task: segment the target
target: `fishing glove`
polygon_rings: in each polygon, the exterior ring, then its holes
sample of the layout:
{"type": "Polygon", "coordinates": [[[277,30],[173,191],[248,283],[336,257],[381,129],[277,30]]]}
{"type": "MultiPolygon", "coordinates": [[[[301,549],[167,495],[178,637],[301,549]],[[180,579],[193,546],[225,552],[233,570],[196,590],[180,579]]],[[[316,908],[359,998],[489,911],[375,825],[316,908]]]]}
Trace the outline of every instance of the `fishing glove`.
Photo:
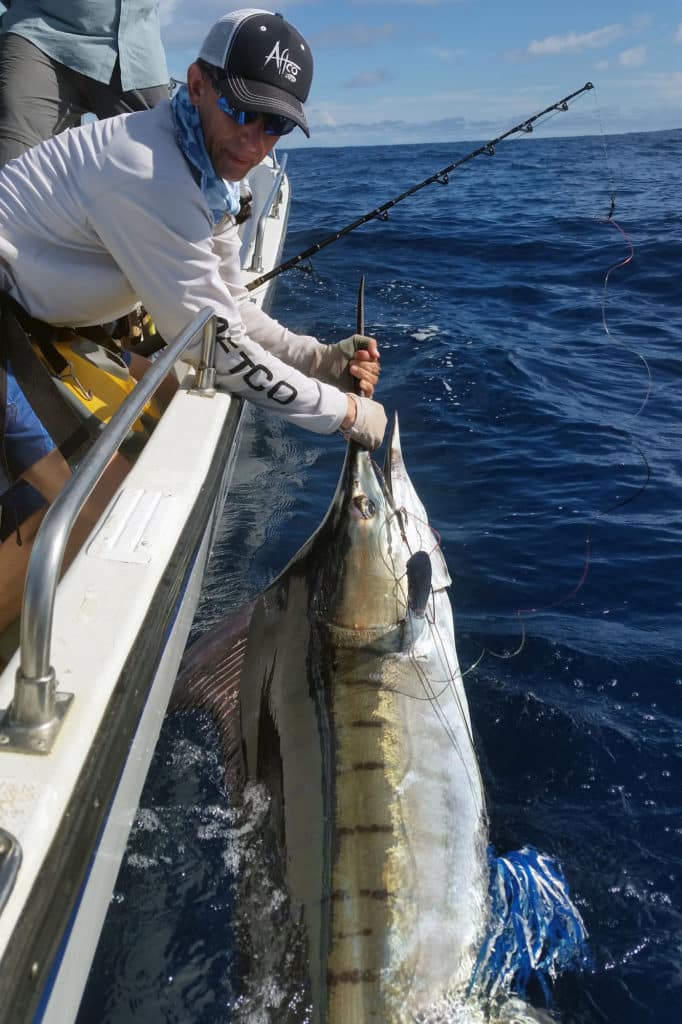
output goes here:
{"type": "Polygon", "coordinates": [[[382,442],[387,423],[387,419],[383,406],[374,400],[352,393],[356,406],[356,418],[352,426],[343,432],[345,437],[372,451],[379,447],[382,442]]]}
{"type": "Polygon", "coordinates": [[[335,344],[319,345],[313,355],[310,368],[310,375],[326,383],[332,384],[345,391],[353,391],[358,380],[349,373],[348,366],[356,351],[360,349],[367,348],[370,340],[367,336],[355,334],[335,344]]]}

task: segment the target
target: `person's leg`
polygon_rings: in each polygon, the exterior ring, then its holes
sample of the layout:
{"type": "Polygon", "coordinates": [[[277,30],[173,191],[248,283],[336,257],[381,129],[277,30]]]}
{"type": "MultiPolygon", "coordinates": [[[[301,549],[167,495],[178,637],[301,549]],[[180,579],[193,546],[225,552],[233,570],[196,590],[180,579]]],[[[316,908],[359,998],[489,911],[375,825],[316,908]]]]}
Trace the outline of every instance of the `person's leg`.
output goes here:
{"type": "MultiPolygon", "coordinates": [[[[34,513],[21,526],[21,545],[13,534],[0,544],[0,633],[20,615],[26,573],[36,534],[47,509],[43,508],[34,513]]],[[[105,510],[109,502],[129,471],[130,465],[122,455],[116,454],[110,462],[91,496],[86,503],[73,528],[67,546],[61,572],[65,571],[105,510]]],[[[57,448],[24,472],[23,477],[51,503],[71,476],[70,468],[57,448]]]]}
{"type": "MultiPolygon", "coordinates": [[[[68,542],[63,566],[65,570],[102,515],[115,492],[125,478],[130,469],[130,464],[120,453],[116,453],[110,460],[99,481],[83,508],[74,525],[68,542]]],[[[71,476],[71,469],[56,449],[48,456],[25,471],[23,477],[51,503],[58,495],[71,476]]]]}
{"type": "Polygon", "coordinates": [[[9,486],[0,496],[0,543],[12,534],[16,534],[20,524],[36,511],[46,505],[45,499],[32,487],[22,480],[18,480],[9,486]]]}
{"type": "Polygon", "coordinates": [[[65,72],[69,71],[21,36],[9,33],[0,37],[0,166],[52,135],[78,121],[81,112],[73,109],[71,92],[65,72]]]}
{"type": "MultiPolygon", "coordinates": [[[[162,410],[166,409],[179,387],[179,383],[177,379],[174,375],[169,373],[162,380],[154,395],[162,410]]],[[[153,364],[149,359],[129,350],[127,354],[127,359],[131,375],[137,382],[141,379],[153,364]]]]}
{"type": "Polygon", "coordinates": [[[117,60],[110,83],[106,84],[81,76],[81,83],[88,100],[88,107],[99,119],[151,108],[163,99],[168,99],[170,95],[169,86],[165,84],[138,90],[123,91],[120,78],[120,68],[117,60]]]}
{"type": "Polygon", "coordinates": [[[169,99],[171,94],[169,85],[165,84],[164,85],[135,90],[132,99],[130,92],[123,94],[128,102],[138,102],[138,97],[141,105],[140,109],[155,107],[157,103],[164,99],[169,99]]]}
{"type": "Polygon", "coordinates": [[[34,538],[48,508],[44,507],[35,512],[22,523],[21,530],[22,543],[18,544],[13,535],[0,544],[0,624],[0,633],[10,625],[20,614],[26,571],[34,538]]]}
{"type": "MultiPolygon", "coordinates": [[[[11,535],[0,545],[0,618],[0,632],[16,619],[20,613],[26,571],[35,534],[48,508],[41,508],[22,522],[19,536],[11,535]]],[[[54,500],[71,475],[70,468],[58,449],[54,448],[26,470],[22,477],[42,494],[48,503],[54,500]]]]}
{"type": "MultiPolygon", "coordinates": [[[[8,365],[6,369],[6,392],[3,442],[5,459],[14,477],[25,480],[49,503],[53,502],[71,476],[71,469],[31,406],[8,365]]],[[[20,614],[25,574],[32,546],[32,537],[26,537],[23,523],[20,532],[21,544],[15,535],[8,537],[0,546],[0,632],[20,614]]],[[[90,498],[86,503],[71,533],[64,564],[66,568],[102,513],[108,502],[128,471],[129,463],[118,453],[111,461],[90,498]]],[[[46,510],[42,509],[29,517],[28,523],[39,522],[38,516],[46,510]]]]}

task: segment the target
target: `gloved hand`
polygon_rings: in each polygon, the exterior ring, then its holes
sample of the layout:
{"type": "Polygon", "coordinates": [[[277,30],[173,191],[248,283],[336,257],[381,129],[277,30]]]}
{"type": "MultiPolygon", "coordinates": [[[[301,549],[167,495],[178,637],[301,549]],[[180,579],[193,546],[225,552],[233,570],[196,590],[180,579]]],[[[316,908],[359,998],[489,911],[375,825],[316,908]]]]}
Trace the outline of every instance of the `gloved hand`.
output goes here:
{"type": "Polygon", "coordinates": [[[355,334],[335,344],[320,345],[316,351],[311,362],[310,375],[347,391],[354,390],[357,381],[363,395],[371,398],[380,372],[376,339],[367,336],[355,334]]]}
{"type": "Polygon", "coordinates": [[[371,451],[379,447],[383,439],[387,423],[387,418],[383,406],[379,403],[363,396],[348,394],[349,401],[355,403],[355,420],[348,426],[342,425],[343,432],[347,439],[355,441],[363,447],[371,451]]]}

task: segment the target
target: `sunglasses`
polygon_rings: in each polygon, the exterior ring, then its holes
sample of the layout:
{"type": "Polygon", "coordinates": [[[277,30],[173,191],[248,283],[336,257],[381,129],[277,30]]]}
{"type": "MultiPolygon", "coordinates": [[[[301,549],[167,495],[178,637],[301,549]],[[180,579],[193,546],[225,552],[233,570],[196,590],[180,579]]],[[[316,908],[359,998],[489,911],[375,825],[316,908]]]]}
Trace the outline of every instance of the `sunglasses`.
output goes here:
{"type": "Polygon", "coordinates": [[[214,78],[210,78],[214,88],[218,93],[218,105],[222,111],[230,117],[233,121],[242,126],[250,124],[262,119],[265,134],[275,136],[282,136],[290,133],[297,127],[297,123],[293,120],[284,116],[270,113],[253,111],[246,111],[233,107],[222,93],[220,82],[214,78]]]}

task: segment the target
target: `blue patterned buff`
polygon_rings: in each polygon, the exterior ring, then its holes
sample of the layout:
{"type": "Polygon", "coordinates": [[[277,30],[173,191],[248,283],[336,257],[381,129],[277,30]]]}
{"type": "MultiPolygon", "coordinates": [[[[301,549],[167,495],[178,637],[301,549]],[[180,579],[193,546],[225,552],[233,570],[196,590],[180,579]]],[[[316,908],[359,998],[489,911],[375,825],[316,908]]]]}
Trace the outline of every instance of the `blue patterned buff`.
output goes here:
{"type": "Polygon", "coordinates": [[[190,101],[186,85],[182,85],[170,102],[175,125],[177,141],[185,157],[199,173],[199,184],[216,224],[228,213],[237,214],[240,208],[240,198],[239,183],[226,181],[216,174],[206,148],[198,110],[190,101]]]}

